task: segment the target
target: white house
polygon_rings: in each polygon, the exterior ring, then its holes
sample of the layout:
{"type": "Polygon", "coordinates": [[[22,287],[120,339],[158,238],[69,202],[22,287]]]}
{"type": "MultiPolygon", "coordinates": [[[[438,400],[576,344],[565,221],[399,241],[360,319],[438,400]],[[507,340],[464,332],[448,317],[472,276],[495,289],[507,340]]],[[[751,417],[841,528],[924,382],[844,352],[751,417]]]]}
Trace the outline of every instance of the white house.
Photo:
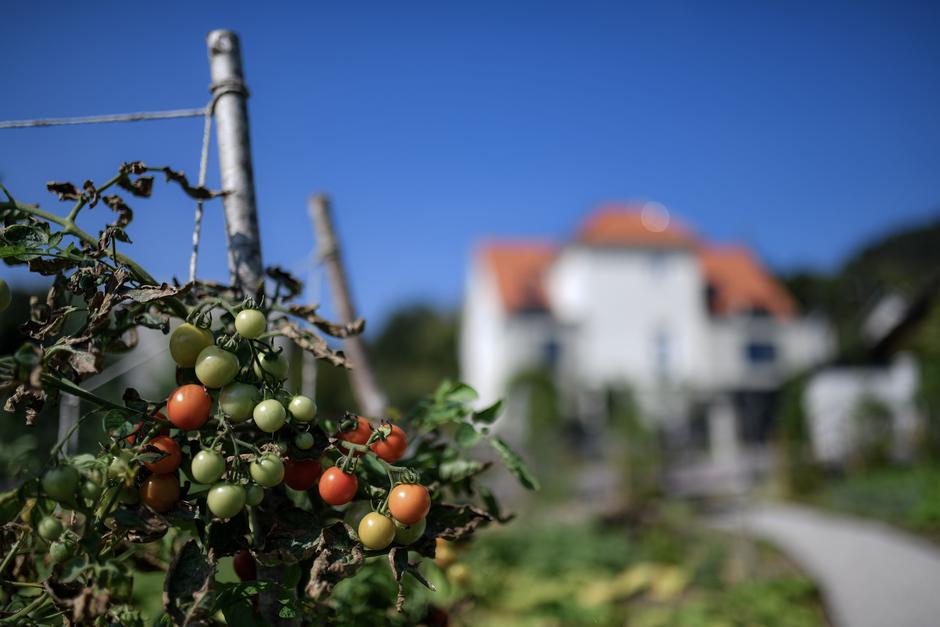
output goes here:
{"type": "Polygon", "coordinates": [[[716,246],[701,240],[688,228],[674,221],[660,204],[602,206],[587,217],[570,241],[559,243],[539,241],[490,241],[479,246],[471,259],[466,286],[460,352],[462,378],[478,389],[484,402],[502,397],[516,373],[534,368],[548,368],[553,374],[572,413],[587,422],[604,409],[601,394],[610,387],[629,385],[647,418],[680,445],[696,439],[714,452],[729,448],[714,439],[760,441],[767,437],[769,396],[789,374],[827,358],[833,346],[828,328],[822,321],[800,315],[791,296],[745,246],[716,246]]]}

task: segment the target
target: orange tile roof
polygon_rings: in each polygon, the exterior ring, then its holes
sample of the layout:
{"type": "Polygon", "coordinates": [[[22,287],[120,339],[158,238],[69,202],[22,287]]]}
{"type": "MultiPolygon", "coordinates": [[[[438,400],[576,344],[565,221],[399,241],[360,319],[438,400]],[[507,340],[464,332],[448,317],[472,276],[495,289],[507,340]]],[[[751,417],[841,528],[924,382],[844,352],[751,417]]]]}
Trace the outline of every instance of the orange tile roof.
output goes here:
{"type": "Polygon", "coordinates": [[[483,258],[493,271],[504,307],[510,312],[548,310],[548,301],[544,284],[544,273],[557,254],[557,246],[544,242],[493,242],[483,246],[481,252],[483,258]]]}
{"type": "Polygon", "coordinates": [[[658,214],[653,204],[610,204],[602,206],[590,214],[579,229],[576,240],[581,243],[595,245],[617,245],[651,247],[693,247],[696,243],[696,238],[689,228],[664,214],[658,214]]]}
{"type": "Polygon", "coordinates": [[[710,304],[713,314],[728,315],[758,309],[762,309],[779,318],[792,318],[796,313],[796,306],[794,300],[786,290],[760,263],[747,248],[740,246],[702,246],[697,253],[707,282],[714,290],[710,304]]]}

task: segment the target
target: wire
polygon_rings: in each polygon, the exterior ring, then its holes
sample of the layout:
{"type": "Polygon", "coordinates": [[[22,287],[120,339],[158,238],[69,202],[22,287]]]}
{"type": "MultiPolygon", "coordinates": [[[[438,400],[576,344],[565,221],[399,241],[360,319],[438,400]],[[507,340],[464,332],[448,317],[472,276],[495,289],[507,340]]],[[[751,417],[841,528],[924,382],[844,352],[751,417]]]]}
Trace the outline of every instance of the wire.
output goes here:
{"type": "Polygon", "coordinates": [[[111,123],[173,119],[204,116],[206,112],[205,107],[196,109],[186,109],[151,112],[140,112],[92,116],[41,119],[0,121],[0,129],[43,127],[90,124],[111,123]]]}

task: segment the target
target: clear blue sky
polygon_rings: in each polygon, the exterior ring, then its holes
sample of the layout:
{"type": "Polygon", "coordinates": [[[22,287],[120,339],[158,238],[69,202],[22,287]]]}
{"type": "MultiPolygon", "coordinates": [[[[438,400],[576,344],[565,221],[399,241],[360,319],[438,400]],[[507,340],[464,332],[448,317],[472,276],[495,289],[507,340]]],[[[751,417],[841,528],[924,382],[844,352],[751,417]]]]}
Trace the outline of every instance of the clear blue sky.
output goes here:
{"type": "MultiPolygon", "coordinates": [[[[621,199],[656,199],[713,240],[748,242],[777,270],[806,266],[831,268],[860,245],[895,225],[927,219],[940,207],[940,3],[702,3],[482,2],[266,3],[202,2],[152,4],[8,2],[0,48],[0,120],[202,106],[209,94],[204,35],[213,28],[231,28],[241,34],[247,77],[265,261],[301,270],[313,241],[304,206],[310,192],[331,192],[360,310],[378,320],[396,304],[417,298],[451,306],[459,301],[467,256],[476,240],[495,235],[563,238],[596,202],[621,199]]],[[[121,161],[136,159],[197,172],[200,120],[0,132],[0,176],[19,198],[57,206],[44,189],[46,179],[105,179],[121,161]]],[[[193,205],[175,190],[161,189],[153,201],[135,204],[135,256],[161,277],[186,276],[193,205]]],[[[210,206],[200,270],[208,278],[225,278],[221,209],[210,206]]],[[[108,210],[100,206],[90,216],[102,223],[108,210]]],[[[209,184],[217,182],[214,146],[209,184]]]]}

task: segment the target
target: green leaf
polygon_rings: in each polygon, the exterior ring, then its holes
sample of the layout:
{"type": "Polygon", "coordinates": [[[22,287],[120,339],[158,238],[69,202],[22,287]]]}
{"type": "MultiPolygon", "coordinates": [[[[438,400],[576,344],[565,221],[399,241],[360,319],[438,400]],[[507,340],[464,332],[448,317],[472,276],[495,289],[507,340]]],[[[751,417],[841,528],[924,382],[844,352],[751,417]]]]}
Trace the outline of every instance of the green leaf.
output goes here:
{"type": "Polygon", "coordinates": [[[475,423],[492,424],[498,417],[502,409],[503,401],[501,400],[478,412],[473,413],[471,417],[475,423]]]}
{"type": "Polygon", "coordinates": [[[442,463],[439,467],[439,475],[442,480],[448,482],[457,482],[476,475],[487,469],[491,465],[488,463],[484,463],[477,460],[469,460],[460,458],[442,463]]]}
{"type": "Polygon", "coordinates": [[[446,393],[446,399],[452,402],[463,403],[469,403],[478,399],[478,393],[471,386],[461,383],[457,383],[446,393]]]}
{"type": "Polygon", "coordinates": [[[166,612],[176,620],[176,624],[187,622],[191,624],[200,624],[210,618],[211,603],[205,597],[209,593],[214,577],[214,567],[207,560],[195,539],[190,539],[182,548],[173,561],[166,575],[164,589],[164,605],[166,612]],[[193,604],[199,604],[198,608],[193,609],[193,604]]]}
{"type": "Polygon", "coordinates": [[[507,444],[504,440],[497,436],[494,436],[489,439],[491,445],[499,455],[503,463],[506,467],[520,482],[524,487],[530,490],[540,490],[540,485],[537,479],[532,473],[520,455],[507,444]]]}
{"type": "Polygon", "coordinates": [[[457,429],[455,436],[455,440],[460,447],[467,448],[474,446],[479,440],[481,436],[471,424],[467,423],[462,423],[457,429]]]}

